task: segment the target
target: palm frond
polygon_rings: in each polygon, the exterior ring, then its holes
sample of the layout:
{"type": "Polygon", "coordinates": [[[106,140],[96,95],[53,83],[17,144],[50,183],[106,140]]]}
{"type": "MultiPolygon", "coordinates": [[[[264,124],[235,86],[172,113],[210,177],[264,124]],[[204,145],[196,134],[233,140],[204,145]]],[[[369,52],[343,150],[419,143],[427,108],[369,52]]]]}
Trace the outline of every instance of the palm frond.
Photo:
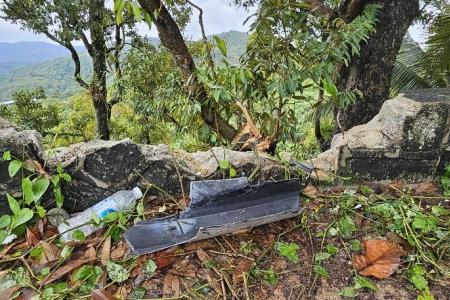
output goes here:
{"type": "Polygon", "coordinates": [[[391,94],[395,95],[403,91],[424,88],[428,88],[438,85],[430,73],[426,67],[425,69],[424,61],[425,53],[417,43],[407,34],[404,39],[395,64],[391,81],[391,94]]]}
{"type": "Polygon", "coordinates": [[[441,76],[450,72],[450,9],[448,8],[440,15],[435,19],[430,28],[430,36],[427,42],[427,49],[425,53],[425,58],[427,62],[428,69],[434,73],[441,76]]]}

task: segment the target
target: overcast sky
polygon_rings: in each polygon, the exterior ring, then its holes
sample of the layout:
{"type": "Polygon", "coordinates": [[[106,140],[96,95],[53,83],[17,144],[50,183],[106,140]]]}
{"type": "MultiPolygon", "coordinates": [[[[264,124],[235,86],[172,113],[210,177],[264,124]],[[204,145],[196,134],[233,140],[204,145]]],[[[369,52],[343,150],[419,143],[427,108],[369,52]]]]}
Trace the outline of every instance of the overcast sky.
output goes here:
{"type": "MultiPolygon", "coordinates": [[[[239,9],[229,4],[229,1],[219,0],[197,0],[194,2],[202,8],[204,12],[203,19],[204,17],[205,30],[207,34],[215,34],[232,30],[243,31],[248,31],[249,24],[243,24],[246,19],[250,14],[243,9],[239,9]]],[[[0,42],[6,42],[29,41],[50,41],[44,36],[40,35],[36,35],[31,32],[21,30],[20,26],[12,24],[0,19],[0,42]]],[[[192,38],[196,38],[200,37],[200,29],[198,23],[198,14],[196,10],[194,10],[194,15],[185,32],[186,36],[192,38]]],[[[141,24],[139,27],[143,33],[148,34],[153,37],[157,37],[157,32],[153,29],[150,33],[147,29],[147,25],[141,24]]]]}
{"type": "MultiPolygon", "coordinates": [[[[250,13],[230,5],[229,1],[219,0],[196,0],[195,3],[202,7],[204,11],[204,17],[205,29],[207,34],[215,34],[232,30],[243,31],[247,31],[250,23],[243,24],[251,12],[250,13]]],[[[0,19],[0,42],[35,41],[45,41],[50,42],[45,36],[33,34],[32,32],[20,30],[20,26],[12,24],[0,19]]],[[[188,37],[194,39],[200,37],[200,29],[198,24],[197,11],[194,10],[194,15],[184,34],[188,37]]],[[[425,39],[425,31],[419,26],[415,26],[409,31],[416,41],[422,44],[425,39]]],[[[143,33],[153,37],[157,37],[157,32],[153,29],[150,33],[144,23],[138,26],[143,33]]]]}

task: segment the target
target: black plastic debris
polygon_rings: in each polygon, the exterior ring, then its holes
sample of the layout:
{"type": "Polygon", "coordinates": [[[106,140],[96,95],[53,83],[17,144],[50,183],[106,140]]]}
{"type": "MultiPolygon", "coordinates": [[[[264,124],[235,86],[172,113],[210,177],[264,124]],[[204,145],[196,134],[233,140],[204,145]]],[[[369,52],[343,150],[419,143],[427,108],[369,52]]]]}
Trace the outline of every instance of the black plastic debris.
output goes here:
{"type": "Polygon", "coordinates": [[[250,186],[246,177],[236,179],[214,180],[191,182],[190,194],[191,202],[187,209],[176,215],[145,221],[138,223],[125,232],[125,238],[129,244],[133,254],[141,254],[155,252],[172,246],[234,232],[242,229],[249,228],[297,216],[301,211],[300,195],[301,181],[297,179],[277,182],[268,182],[250,186]]]}

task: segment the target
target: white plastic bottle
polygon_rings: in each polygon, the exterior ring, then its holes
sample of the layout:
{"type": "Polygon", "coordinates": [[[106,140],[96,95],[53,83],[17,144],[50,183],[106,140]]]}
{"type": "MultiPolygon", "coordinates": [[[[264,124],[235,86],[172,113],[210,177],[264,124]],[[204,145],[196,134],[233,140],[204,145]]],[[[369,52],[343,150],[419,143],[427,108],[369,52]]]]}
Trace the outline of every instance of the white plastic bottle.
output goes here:
{"type": "Polygon", "coordinates": [[[143,195],[141,191],[137,186],[131,190],[117,192],[91,207],[62,223],[58,226],[58,230],[61,234],[62,239],[67,242],[75,239],[71,236],[75,230],[81,230],[86,237],[101,228],[101,226],[87,225],[79,227],[79,226],[88,222],[96,215],[101,219],[112,212],[129,211],[133,209],[136,203],[136,200],[140,199],[143,195]]]}

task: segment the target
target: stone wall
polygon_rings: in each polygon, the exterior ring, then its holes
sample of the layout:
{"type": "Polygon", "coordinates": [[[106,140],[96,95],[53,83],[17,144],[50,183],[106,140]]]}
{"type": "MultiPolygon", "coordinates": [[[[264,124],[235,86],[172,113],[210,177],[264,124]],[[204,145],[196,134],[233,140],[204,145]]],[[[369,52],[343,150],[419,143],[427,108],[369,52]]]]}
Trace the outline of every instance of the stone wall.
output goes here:
{"type": "Polygon", "coordinates": [[[446,165],[450,163],[450,146],[449,142],[450,122],[450,89],[431,89],[409,92],[398,96],[385,102],[380,111],[373,119],[364,125],[356,126],[345,132],[337,135],[332,140],[331,149],[319,155],[308,163],[317,170],[312,176],[324,180],[328,180],[335,177],[331,175],[350,176],[368,180],[379,180],[401,178],[410,180],[429,179],[442,174],[446,165]]]}
{"type": "Polygon", "coordinates": [[[86,143],[77,144],[48,153],[48,166],[56,166],[58,162],[61,162],[66,172],[72,175],[73,181],[69,184],[65,184],[63,190],[65,198],[64,207],[70,211],[80,211],[119,190],[128,189],[138,186],[144,191],[149,188],[147,195],[160,194],[159,188],[171,195],[177,196],[181,195],[180,177],[182,178],[185,190],[187,194],[190,181],[195,180],[223,178],[224,172],[219,169],[218,160],[228,160],[236,170],[238,176],[248,176],[257,169],[255,180],[283,179],[285,174],[284,168],[268,156],[261,154],[257,156],[252,152],[240,152],[228,150],[221,148],[213,148],[209,151],[190,153],[183,151],[171,151],[167,145],[142,145],[136,144],[128,139],[120,141],[94,141],[86,143]]]}
{"type": "Polygon", "coordinates": [[[14,196],[20,191],[21,182],[17,180],[11,180],[8,174],[8,162],[2,162],[1,157],[5,151],[10,151],[12,156],[24,160],[29,158],[41,162],[43,155],[42,138],[40,134],[35,131],[30,130],[22,131],[17,130],[16,126],[1,118],[0,117],[0,214],[9,209],[5,195],[7,191],[14,196]]]}
{"type": "MultiPolygon", "coordinates": [[[[189,190],[189,184],[190,180],[215,179],[222,178],[227,175],[219,168],[218,160],[228,160],[237,172],[237,176],[249,176],[255,171],[254,181],[274,179],[283,179],[285,175],[285,168],[269,156],[252,152],[241,152],[233,151],[222,148],[213,148],[208,151],[192,153],[176,150],[172,151],[165,145],[143,145],[137,144],[128,139],[120,141],[97,141],[75,144],[69,147],[50,150],[44,154],[41,137],[36,131],[18,131],[15,126],[0,118],[0,156],[5,151],[11,151],[13,155],[21,159],[33,159],[45,164],[48,171],[55,170],[57,165],[61,163],[66,172],[72,176],[72,182],[63,184],[63,193],[65,197],[64,206],[69,212],[81,211],[119,190],[130,189],[138,185],[143,191],[148,190],[148,195],[161,194],[160,190],[177,197],[181,195],[180,176],[187,194],[189,190]]],[[[20,177],[10,180],[7,169],[8,162],[0,162],[0,215],[9,210],[5,196],[6,191],[20,198],[20,177]]],[[[51,200],[52,194],[48,193],[47,200],[51,200]]]]}

